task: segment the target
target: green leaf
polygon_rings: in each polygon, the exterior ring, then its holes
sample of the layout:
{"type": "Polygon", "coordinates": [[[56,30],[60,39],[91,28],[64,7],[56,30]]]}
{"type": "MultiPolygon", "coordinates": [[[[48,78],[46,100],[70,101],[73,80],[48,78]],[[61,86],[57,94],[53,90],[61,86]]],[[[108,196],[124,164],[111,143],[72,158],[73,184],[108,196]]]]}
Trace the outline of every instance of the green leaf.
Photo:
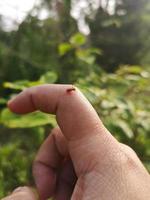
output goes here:
{"type": "Polygon", "coordinates": [[[67,43],[64,43],[60,44],[58,48],[59,54],[61,56],[62,56],[69,52],[72,48],[71,44],[67,43]]]}
{"type": "Polygon", "coordinates": [[[85,44],[86,42],[86,38],[83,34],[79,33],[77,33],[70,38],[70,43],[76,46],[80,46],[85,44]]]}
{"type": "Polygon", "coordinates": [[[51,71],[48,72],[42,76],[40,77],[39,82],[40,83],[42,84],[47,83],[55,83],[57,79],[57,74],[53,72],[49,72],[51,71]]]}
{"type": "Polygon", "coordinates": [[[3,85],[4,89],[5,88],[11,89],[22,90],[28,87],[29,81],[27,80],[20,80],[22,81],[9,82],[5,82],[3,85]]]}
{"type": "Polygon", "coordinates": [[[23,90],[30,87],[39,85],[47,83],[52,83],[56,82],[57,78],[57,74],[54,72],[48,71],[50,72],[48,72],[41,76],[39,80],[37,81],[32,81],[24,80],[12,82],[6,82],[3,84],[4,88],[6,88],[18,90],[23,90]]]}
{"type": "Polygon", "coordinates": [[[52,115],[45,114],[40,112],[35,112],[28,114],[24,115],[20,115],[14,114],[13,113],[8,110],[10,109],[5,109],[1,112],[0,123],[1,123],[7,127],[12,128],[28,128],[33,127],[40,126],[48,124],[50,124],[54,126],[56,125],[55,117],[52,115]]]}
{"type": "Polygon", "coordinates": [[[124,121],[122,120],[118,120],[117,123],[118,127],[122,129],[122,130],[128,138],[133,138],[134,136],[134,134],[132,130],[128,124],[124,121]]]}
{"type": "Polygon", "coordinates": [[[3,84],[4,88],[12,89],[17,90],[23,90],[30,87],[35,86],[42,84],[42,82],[38,81],[32,81],[34,82],[26,80],[21,80],[23,81],[8,82],[6,82],[3,84]]]}
{"type": "Polygon", "coordinates": [[[3,98],[0,98],[0,105],[6,104],[7,102],[7,100],[3,98]]]}
{"type": "Polygon", "coordinates": [[[77,58],[78,58],[88,64],[94,64],[95,60],[95,56],[90,53],[88,49],[78,49],[76,52],[76,54],[77,58]]]}
{"type": "Polygon", "coordinates": [[[143,70],[142,67],[138,66],[123,66],[125,67],[121,67],[117,72],[117,73],[122,75],[125,74],[131,74],[140,75],[141,74],[143,70]]]}
{"type": "Polygon", "coordinates": [[[89,53],[89,54],[93,54],[100,55],[102,54],[102,50],[101,50],[97,48],[90,48],[88,49],[89,53]]]}

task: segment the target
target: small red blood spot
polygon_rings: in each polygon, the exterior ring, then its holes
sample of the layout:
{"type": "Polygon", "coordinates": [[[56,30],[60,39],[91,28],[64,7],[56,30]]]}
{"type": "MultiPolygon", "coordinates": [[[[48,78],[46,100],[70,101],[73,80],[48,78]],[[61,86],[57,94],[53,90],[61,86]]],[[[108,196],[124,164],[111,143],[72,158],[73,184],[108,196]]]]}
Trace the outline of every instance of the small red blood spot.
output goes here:
{"type": "Polygon", "coordinates": [[[72,88],[68,88],[66,91],[69,95],[71,92],[76,90],[73,86],[72,88]]]}

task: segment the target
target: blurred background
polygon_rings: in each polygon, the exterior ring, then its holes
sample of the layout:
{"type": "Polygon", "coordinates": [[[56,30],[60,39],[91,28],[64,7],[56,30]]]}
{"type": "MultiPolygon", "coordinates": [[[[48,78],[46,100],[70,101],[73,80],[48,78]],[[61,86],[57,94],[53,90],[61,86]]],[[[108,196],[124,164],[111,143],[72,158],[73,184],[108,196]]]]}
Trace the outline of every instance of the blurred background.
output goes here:
{"type": "Polygon", "coordinates": [[[55,117],[38,112],[23,116],[14,115],[7,108],[7,100],[14,96],[22,90],[32,86],[47,83],[67,83],[76,84],[86,96],[95,108],[102,119],[106,126],[118,140],[131,146],[136,152],[149,171],[150,169],[150,0],[20,0],[0,0],[0,198],[6,195],[16,187],[20,185],[32,185],[31,165],[35,155],[40,145],[49,133],[50,129],[56,125],[55,117]]]}

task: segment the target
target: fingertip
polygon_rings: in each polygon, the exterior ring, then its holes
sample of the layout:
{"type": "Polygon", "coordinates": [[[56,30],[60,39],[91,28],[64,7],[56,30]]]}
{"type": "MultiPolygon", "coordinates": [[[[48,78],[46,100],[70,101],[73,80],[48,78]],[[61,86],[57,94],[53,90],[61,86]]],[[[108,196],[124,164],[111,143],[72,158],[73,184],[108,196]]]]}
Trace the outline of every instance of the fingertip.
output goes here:
{"type": "Polygon", "coordinates": [[[17,108],[17,107],[14,102],[16,100],[14,99],[13,99],[7,102],[7,108],[12,112],[17,114],[21,114],[17,108]]]}
{"type": "Polygon", "coordinates": [[[13,103],[13,101],[14,101],[16,97],[11,98],[9,101],[8,99],[7,106],[10,110],[13,103]]]}
{"type": "Polygon", "coordinates": [[[10,195],[5,198],[2,199],[5,200],[16,200],[20,199],[25,200],[23,199],[33,200],[38,199],[38,196],[36,190],[30,187],[26,186],[21,186],[23,187],[19,187],[14,190],[10,195]]]}
{"type": "Polygon", "coordinates": [[[11,112],[12,111],[13,113],[20,114],[26,114],[32,112],[36,110],[34,106],[34,102],[32,100],[32,95],[30,93],[30,89],[27,90],[20,93],[16,96],[11,99],[7,102],[7,106],[11,112]]]}
{"type": "Polygon", "coordinates": [[[7,107],[11,112],[15,113],[15,110],[13,104],[14,98],[12,99],[7,102],[7,107]]]}

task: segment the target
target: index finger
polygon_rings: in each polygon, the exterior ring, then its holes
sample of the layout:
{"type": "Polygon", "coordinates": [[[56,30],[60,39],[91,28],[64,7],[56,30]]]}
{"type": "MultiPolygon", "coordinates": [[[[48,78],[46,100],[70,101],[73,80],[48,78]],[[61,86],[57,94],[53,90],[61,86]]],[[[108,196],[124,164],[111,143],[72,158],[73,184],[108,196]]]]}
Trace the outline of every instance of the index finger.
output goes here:
{"type": "Polygon", "coordinates": [[[14,99],[8,104],[9,108],[14,112],[21,114],[32,112],[36,110],[39,110],[44,112],[56,114],[56,118],[59,126],[61,130],[68,142],[68,149],[76,171],[77,175],[82,171],[82,169],[89,165],[89,162],[92,162],[91,167],[97,162],[103,162],[104,158],[106,159],[107,159],[106,153],[111,154],[112,149],[117,149],[119,145],[102,123],[93,107],[79,90],[70,85],[43,85],[41,86],[33,87],[26,90],[21,93],[14,99]],[[103,158],[102,160],[98,158],[103,158]]]}
{"type": "Polygon", "coordinates": [[[56,85],[50,84],[52,85],[46,84],[48,85],[43,85],[30,88],[22,92],[14,99],[8,103],[9,108],[14,112],[19,114],[23,114],[35,111],[35,110],[39,110],[47,113],[51,113],[56,114],[57,121],[61,129],[65,136],[68,140],[72,140],[84,137],[85,136],[95,134],[95,132],[99,132],[103,133],[104,127],[96,112],[88,101],[78,89],[71,85],[56,85]]]}

